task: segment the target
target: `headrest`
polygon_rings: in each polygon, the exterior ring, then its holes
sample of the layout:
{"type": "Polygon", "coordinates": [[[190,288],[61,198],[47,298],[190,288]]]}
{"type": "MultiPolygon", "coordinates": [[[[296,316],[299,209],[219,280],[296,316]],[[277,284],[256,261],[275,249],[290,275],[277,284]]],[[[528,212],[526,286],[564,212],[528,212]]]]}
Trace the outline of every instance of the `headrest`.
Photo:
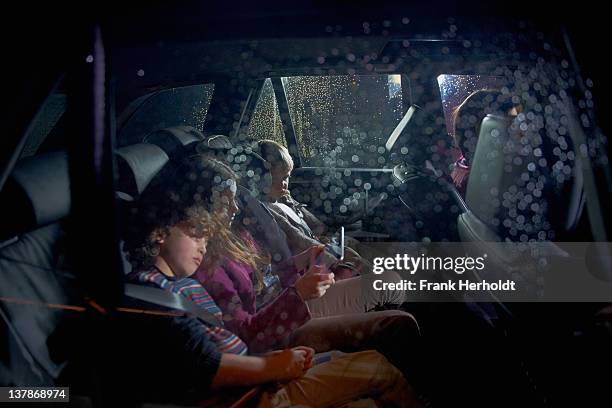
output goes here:
{"type": "Polygon", "coordinates": [[[174,157],[180,154],[184,151],[185,147],[193,143],[201,142],[204,138],[203,134],[196,129],[190,126],[174,126],[153,132],[144,138],[143,142],[156,145],[163,149],[169,157],[174,157]]]}
{"type": "Polygon", "coordinates": [[[239,170],[235,170],[240,177],[239,183],[248,189],[252,195],[259,196],[265,193],[261,190],[266,188],[271,180],[265,181],[265,177],[270,177],[269,172],[270,164],[258,152],[249,150],[242,153],[243,159],[239,165],[239,170]]]}
{"type": "Polygon", "coordinates": [[[206,143],[209,148],[214,149],[223,149],[228,150],[232,148],[232,144],[227,136],[223,135],[214,135],[207,138],[206,143]]]}
{"type": "Polygon", "coordinates": [[[220,154],[224,154],[233,148],[233,146],[228,137],[224,135],[213,135],[202,141],[197,144],[196,149],[196,153],[207,154],[211,154],[215,155],[220,154]]]}
{"type": "Polygon", "coordinates": [[[233,146],[227,136],[223,135],[214,135],[203,141],[198,144],[195,149],[197,153],[213,157],[223,162],[229,162],[232,169],[239,177],[239,183],[253,194],[257,195],[261,186],[261,176],[268,173],[269,163],[249,144],[233,146]]]}
{"type": "Polygon", "coordinates": [[[135,198],[139,196],[154,177],[166,164],[169,160],[168,155],[159,147],[152,144],[142,143],[123,147],[116,151],[117,159],[118,174],[117,191],[121,193],[128,194],[131,198],[135,198]]]}
{"type": "Polygon", "coordinates": [[[560,162],[555,154],[557,144],[536,132],[524,132],[519,130],[512,118],[489,114],[483,119],[467,185],[466,196],[466,203],[471,212],[501,236],[516,240],[532,239],[547,240],[555,238],[555,231],[564,231],[575,225],[577,213],[581,208],[572,197],[582,197],[582,185],[573,174],[578,170],[577,167],[564,169],[563,162],[560,169],[555,170],[560,162]],[[572,218],[572,226],[568,225],[568,217],[572,218]],[[564,177],[559,176],[566,172],[564,177]]]}
{"type": "Polygon", "coordinates": [[[505,153],[509,156],[514,152],[505,152],[508,141],[508,133],[509,119],[500,117],[488,115],[482,121],[476,149],[472,162],[466,192],[466,203],[471,212],[488,225],[495,227],[504,221],[496,219],[497,213],[501,204],[500,198],[520,176],[524,166],[512,166],[505,168],[505,153]]]}
{"type": "Polygon", "coordinates": [[[13,170],[0,194],[4,217],[0,230],[0,238],[5,239],[55,222],[67,216],[70,211],[70,187],[67,156],[65,152],[53,152],[27,158],[19,161],[13,170]]]}

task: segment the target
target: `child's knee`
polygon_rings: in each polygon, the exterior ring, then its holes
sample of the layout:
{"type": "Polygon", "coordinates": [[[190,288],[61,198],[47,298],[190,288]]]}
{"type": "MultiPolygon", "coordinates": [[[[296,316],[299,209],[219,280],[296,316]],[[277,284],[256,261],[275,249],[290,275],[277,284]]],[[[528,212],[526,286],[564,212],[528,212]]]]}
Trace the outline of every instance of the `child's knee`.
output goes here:
{"type": "Polygon", "coordinates": [[[353,359],[361,363],[370,365],[373,367],[379,367],[389,365],[391,365],[385,356],[377,351],[373,350],[368,350],[364,351],[351,353],[353,359]]]}

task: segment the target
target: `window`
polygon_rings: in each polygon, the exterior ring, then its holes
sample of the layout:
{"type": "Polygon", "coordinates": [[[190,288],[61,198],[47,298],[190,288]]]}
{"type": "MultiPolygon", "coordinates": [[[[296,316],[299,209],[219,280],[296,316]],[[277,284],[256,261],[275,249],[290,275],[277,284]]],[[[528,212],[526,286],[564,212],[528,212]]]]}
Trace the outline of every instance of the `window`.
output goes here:
{"type": "Polygon", "coordinates": [[[119,132],[119,145],[122,146],[141,142],[145,136],[154,131],[173,126],[188,125],[202,131],[214,90],[214,83],[198,85],[169,89],[146,95],[132,102],[119,119],[120,125],[122,120],[125,121],[119,132]]]}
{"type": "Polygon", "coordinates": [[[402,118],[404,103],[402,96],[402,79],[400,75],[355,75],[353,76],[307,76],[283,77],[282,80],[303,166],[382,168],[386,163],[384,143],[402,118]]]}
{"type": "Polygon", "coordinates": [[[263,87],[255,107],[253,113],[247,132],[247,138],[256,140],[270,139],[282,144],[285,148],[287,145],[278,106],[271,79],[267,78],[264,83],[263,87]]]}
{"type": "Polygon", "coordinates": [[[35,117],[28,133],[26,137],[26,141],[22,152],[20,158],[32,156],[37,153],[43,143],[51,133],[66,110],[66,95],[61,93],[54,93],[48,97],[38,114],[35,117]]]}
{"type": "Polygon", "coordinates": [[[451,113],[458,106],[471,94],[476,91],[482,89],[500,89],[505,85],[505,81],[502,77],[477,75],[439,75],[437,79],[441,94],[444,113],[447,130],[449,135],[453,134],[451,113]]]}

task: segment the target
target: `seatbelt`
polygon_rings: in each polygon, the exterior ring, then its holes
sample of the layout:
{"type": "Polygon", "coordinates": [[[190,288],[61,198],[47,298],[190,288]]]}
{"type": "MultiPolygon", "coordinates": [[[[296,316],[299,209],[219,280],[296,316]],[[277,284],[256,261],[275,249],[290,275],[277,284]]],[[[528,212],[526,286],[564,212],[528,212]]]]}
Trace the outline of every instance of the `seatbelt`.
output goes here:
{"type": "Polygon", "coordinates": [[[126,296],[158,305],[177,310],[193,315],[203,322],[210,326],[217,327],[223,327],[223,322],[210,312],[196,305],[188,299],[178,294],[158,288],[126,283],[124,292],[126,296]]]}
{"type": "Polygon", "coordinates": [[[307,235],[311,238],[316,239],[316,237],[311,229],[303,218],[292,208],[287,205],[282,203],[277,202],[273,204],[278,208],[292,220],[300,226],[307,235]]]}
{"type": "Polygon", "coordinates": [[[257,221],[250,224],[249,229],[255,238],[261,238],[267,249],[270,254],[280,255],[281,259],[274,259],[274,262],[280,262],[290,258],[292,254],[287,242],[288,240],[286,234],[278,224],[273,215],[264,203],[263,203],[250,194],[249,190],[242,186],[238,186],[238,191],[239,203],[243,205],[240,209],[257,221]]]}
{"type": "MultiPolygon", "coordinates": [[[[188,299],[178,294],[154,287],[145,286],[127,283],[124,286],[124,294],[132,298],[177,310],[193,315],[206,324],[215,327],[223,327],[223,324],[216,316],[204,309],[199,307],[188,299]]],[[[229,408],[242,408],[247,406],[251,400],[259,395],[260,388],[256,386],[245,393],[236,401],[229,408]]],[[[211,405],[214,400],[206,400],[202,401],[203,406],[207,406],[211,405]]]]}

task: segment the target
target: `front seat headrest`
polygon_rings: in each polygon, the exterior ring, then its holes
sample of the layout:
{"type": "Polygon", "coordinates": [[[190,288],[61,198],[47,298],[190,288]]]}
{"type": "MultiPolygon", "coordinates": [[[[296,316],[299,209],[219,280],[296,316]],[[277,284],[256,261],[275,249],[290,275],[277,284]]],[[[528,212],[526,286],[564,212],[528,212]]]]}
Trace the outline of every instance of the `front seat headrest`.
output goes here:
{"type": "Polygon", "coordinates": [[[223,135],[213,135],[202,141],[197,143],[195,150],[197,153],[202,154],[217,156],[223,160],[225,159],[221,158],[225,155],[234,147],[227,136],[223,135]]]}
{"type": "Polygon", "coordinates": [[[71,204],[67,154],[63,152],[53,152],[27,158],[19,161],[13,170],[0,194],[0,201],[5,216],[0,229],[0,239],[4,240],[13,236],[30,231],[57,221],[69,215],[71,204]]]}
{"type": "Polygon", "coordinates": [[[509,118],[487,115],[482,122],[476,149],[472,162],[466,192],[466,204],[470,211],[482,221],[495,229],[501,221],[496,218],[501,205],[499,196],[504,194],[516,181],[520,176],[523,166],[514,166],[506,167],[505,153],[510,153],[509,158],[514,152],[507,152],[509,118]]]}
{"type": "Polygon", "coordinates": [[[562,181],[558,176],[555,169],[559,162],[554,153],[555,142],[533,131],[521,131],[511,117],[503,117],[489,114],[483,119],[467,185],[466,196],[466,204],[473,214],[501,237],[506,237],[513,241],[526,239],[549,240],[555,238],[555,231],[563,231],[568,228],[568,220],[572,218],[571,224],[575,225],[576,212],[580,210],[581,205],[572,205],[574,196],[582,197],[582,184],[579,179],[573,175],[578,169],[575,165],[562,181]]]}
{"type": "Polygon", "coordinates": [[[139,196],[151,181],[166,164],[169,160],[168,155],[159,147],[152,144],[142,143],[123,147],[116,151],[117,159],[118,174],[117,191],[128,195],[127,199],[133,199],[139,196]]]}
{"type": "Polygon", "coordinates": [[[182,154],[187,147],[193,144],[201,142],[204,138],[203,134],[196,129],[190,126],[174,126],[153,132],[144,138],[143,142],[153,144],[158,146],[165,151],[168,156],[172,158],[182,154]]]}
{"type": "Polygon", "coordinates": [[[210,149],[219,149],[228,150],[232,148],[233,146],[231,142],[227,136],[223,135],[214,135],[205,140],[206,144],[210,149]]]}

